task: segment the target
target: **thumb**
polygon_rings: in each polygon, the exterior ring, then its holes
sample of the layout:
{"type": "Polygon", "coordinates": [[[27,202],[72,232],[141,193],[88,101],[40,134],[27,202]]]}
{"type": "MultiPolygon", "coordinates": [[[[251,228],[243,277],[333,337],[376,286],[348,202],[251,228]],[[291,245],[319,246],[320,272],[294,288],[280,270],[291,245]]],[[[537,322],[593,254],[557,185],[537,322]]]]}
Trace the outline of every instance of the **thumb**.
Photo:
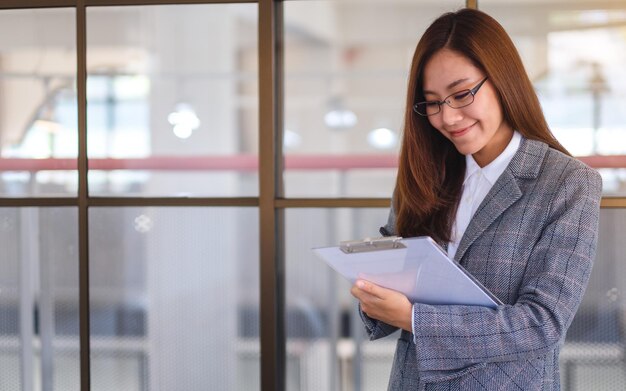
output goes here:
{"type": "Polygon", "coordinates": [[[362,280],[358,280],[356,283],[357,287],[358,287],[365,292],[371,295],[378,297],[379,299],[383,299],[385,295],[384,293],[384,289],[368,281],[362,280]]]}

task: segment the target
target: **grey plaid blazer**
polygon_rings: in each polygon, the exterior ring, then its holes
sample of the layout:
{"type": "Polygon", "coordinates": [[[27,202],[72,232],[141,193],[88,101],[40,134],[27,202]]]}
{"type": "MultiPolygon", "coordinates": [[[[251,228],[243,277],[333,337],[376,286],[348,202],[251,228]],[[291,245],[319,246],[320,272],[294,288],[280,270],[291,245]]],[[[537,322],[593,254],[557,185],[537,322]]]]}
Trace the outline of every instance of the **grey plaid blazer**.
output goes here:
{"type": "MultiPolygon", "coordinates": [[[[505,304],[496,309],[471,306],[414,304],[415,335],[403,330],[397,344],[388,390],[559,390],[559,351],[586,288],[596,250],[600,200],[602,183],[599,174],[579,161],[550,148],[545,143],[523,139],[520,147],[507,168],[494,185],[474,215],[460,243],[455,259],[505,304]]],[[[371,340],[378,339],[396,331],[394,327],[371,318],[360,312],[371,340]]],[[[392,208],[385,230],[394,233],[394,216],[392,208]]]]}

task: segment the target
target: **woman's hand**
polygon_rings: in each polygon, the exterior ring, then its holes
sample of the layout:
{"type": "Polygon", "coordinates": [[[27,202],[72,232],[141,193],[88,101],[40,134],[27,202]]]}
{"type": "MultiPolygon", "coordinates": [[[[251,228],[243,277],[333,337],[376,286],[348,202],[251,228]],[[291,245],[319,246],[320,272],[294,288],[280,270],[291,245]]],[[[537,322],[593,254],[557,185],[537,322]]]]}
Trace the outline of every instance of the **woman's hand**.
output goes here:
{"type": "Polygon", "coordinates": [[[362,311],[370,317],[403,329],[412,332],[412,305],[405,295],[396,291],[384,288],[367,281],[361,280],[357,280],[351,289],[351,294],[360,301],[362,311]]]}

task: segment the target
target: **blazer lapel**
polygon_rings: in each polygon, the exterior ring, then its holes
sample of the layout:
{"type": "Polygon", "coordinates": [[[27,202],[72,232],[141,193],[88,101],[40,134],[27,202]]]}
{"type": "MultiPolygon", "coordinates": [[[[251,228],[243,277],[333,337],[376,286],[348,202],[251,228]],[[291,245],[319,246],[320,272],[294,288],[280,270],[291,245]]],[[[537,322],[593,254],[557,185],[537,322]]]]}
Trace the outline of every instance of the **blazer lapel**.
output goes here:
{"type": "Polygon", "coordinates": [[[547,144],[532,140],[522,139],[520,147],[506,169],[496,182],[485,198],[472,218],[462,238],[454,258],[457,263],[461,260],[467,250],[482,233],[503,213],[518,200],[522,197],[522,192],[518,183],[519,178],[533,179],[537,178],[543,159],[548,148],[547,144]]]}
{"type": "Polygon", "coordinates": [[[492,223],[499,216],[522,196],[522,193],[515,178],[509,170],[505,170],[498,179],[477,210],[471,220],[462,238],[455,256],[455,260],[459,262],[466,251],[471,245],[492,223]]]}

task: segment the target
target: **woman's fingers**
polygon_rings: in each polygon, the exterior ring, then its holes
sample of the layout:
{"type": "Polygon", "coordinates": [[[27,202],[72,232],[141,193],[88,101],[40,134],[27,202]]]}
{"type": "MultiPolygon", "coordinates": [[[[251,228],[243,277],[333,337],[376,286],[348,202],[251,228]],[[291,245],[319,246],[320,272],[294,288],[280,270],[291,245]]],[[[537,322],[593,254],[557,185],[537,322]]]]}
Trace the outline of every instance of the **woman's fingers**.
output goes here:
{"type": "Polygon", "coordinates": [[[364,280],[357,280],[351,289],[351,293],[360,301],[362,310],[369,316],[378,318],[380,310],[379,306],[384,304],[386,289],[364,280]]]}
{"type": "Polygon", "coordinates": [[[351,289],[352,295],[360,301],[361,310],[370,317],[405,329],[411,331],[411,304],[407,298],[401,293],[381,287],[368,281],[361,280],[357,280],[351,289]]]}

